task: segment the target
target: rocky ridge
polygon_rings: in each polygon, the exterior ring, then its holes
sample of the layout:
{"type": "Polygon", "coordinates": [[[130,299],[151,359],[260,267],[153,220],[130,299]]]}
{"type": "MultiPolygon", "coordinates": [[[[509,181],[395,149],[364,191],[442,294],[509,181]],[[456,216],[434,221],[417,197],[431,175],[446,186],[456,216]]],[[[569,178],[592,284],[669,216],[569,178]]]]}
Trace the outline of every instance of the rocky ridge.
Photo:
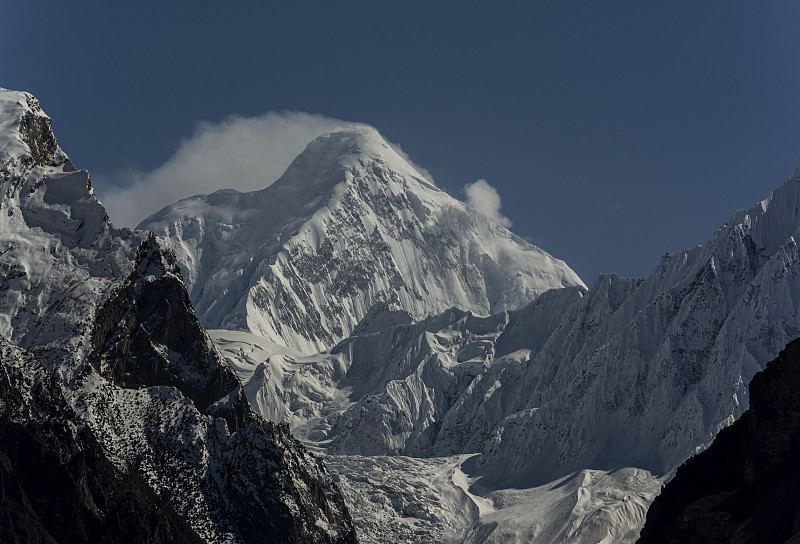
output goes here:
{"type": "MultiPolygon", "coordinates": [[[[128,513],[127,528],[145,524],[143,516],[154,511],[176,512],[151,527],[162,536],[183,534],[185,541],[254,542],[268,538],[282,542],[355,542],[353,526],[346,507],[327,469],[282,427],[252,413],[240,383],[214,347],[194,314],[173,253],[149,233],[114,228],[93,193],[88,173],[75,170],[58,145],[38,102],[30,94],[1,90],[0,103],[0,336],[4,339],[3,366],[6,376],[14,375],[14,365],[32,358],[52,380],[52,398],[63,398],[68,428],[50,440],[49,449],[61,449],[60,462],[67,463],[79,453],[105,466],[98,475],[88,474],[98,482],[115,474],[137,482],[143,497],[155,497],[150,506],[128,513]]],[[[94,495],[95,516],[109,519],[116,503],[94,495]]],[[[46,429],[53,423],[46,409],[31,412],[31,425],[46,429]]],[[[14,478],[19,466],[4,448],[12,464],[4,463],[4,477],[14,478]]],[[[7,395],[29,395],[9,378],[7,395]]],[[[49,541],[41,530],[18,541],[49,541]]],[[[20,499],[25,516],[33,516],[25,504],[33,496],[20,499]]],[[[64,534],[48,534],[60,542],[64,534]]],[[[87,541],[79,533],[73,541],[87,541]]]]}
{"type": "Polygon", "coordinates": [[[71,424],[74,414],[64,400],[59,387],[31,354],[0,339],[0,466],[0,535],[6,543],[104,542],[115,543],[199,543],[204,542],[166,502],[153,492],[136,472],[122,472],[108,460],[92,431],[85,427],[79,430],[71,424]]]}

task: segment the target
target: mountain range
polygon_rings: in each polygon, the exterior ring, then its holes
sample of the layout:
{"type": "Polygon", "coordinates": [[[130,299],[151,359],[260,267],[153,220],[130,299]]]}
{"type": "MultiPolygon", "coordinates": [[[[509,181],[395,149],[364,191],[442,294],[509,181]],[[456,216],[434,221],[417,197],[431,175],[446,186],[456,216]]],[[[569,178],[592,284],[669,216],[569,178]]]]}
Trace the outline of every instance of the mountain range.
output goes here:
{"type": "MultiPolygon", "coordinates": [[[[764,200],[734,215],[701,246],[665,255],[647,279],[601,274],[587,287],[569,267],[443,191],[399,150],[368,125],[348,124],[312,140],[279,180],[251,193],[224,190],[183,200],[158,211],[135,230],[114,228],[93,193],[88,173],[76,170],[58,146],[39,103],[29,94],[1,91],[0,96],[0,158],[3,180],[0,208],[0,425],[12,439],[0,442],[0,481],[13,491],[0,507],[5,512],[0,529],[20,542],[108,540],[250,542],[263,540],[345,542],[379,542],[635,542],[645,521],[649,504],[682,463],[705,448],[750,406],[748,383],[800,333],[800,170],[764,200]],[[35,468],[43,464],[64,477],[64,495],[48,495],[35,468]],[[54,534],[65,516],[80,517],[74,534],[54,534]],[[146,518],[155,520],[144,534],[134,529],[146,518]]],[[[695,494],[667,493],[653,512],[681,512],[674,499],[695,494]]]]}
{"type": "MultiPolygon", "coordinates": [[[[249,402],[263,416],[290,424],[295,434],[332,456],[409,456],[426,459],[472,454],[459,465],[470,476],[471,492],[490,500],[504,490],[537,488],[586,471],[637,470],[653,485],[670,477],[681,462],[708,445],[718,431],[738,418],[748,406],[747,383],[789,341],[800,335],[800,272],[796,240],[800,227],[800,171],[756,206],[738,212],[701,247],[665,255],[647,279],[600,275],[588,288],[565,266],[439,190],[371,127],[346,126],[313,140],[277,183],[255,193],[221,192],[180,201],[139,224],[167,238],[190,276],[205,278],[191,293],[214,337],[244,384],[249,402]],[[209,240],[225,240],[225,258],[208,249],[209,240]],[[290,200],[292,190],[304,197],[290,200]],[[201,261],[209,253],[211,266],[201,261]]],[[[645,517],[636,508],[632,520],[609,520],[632,539],[645,517]]],[[[654,494],[644,494],[639,505],[645,507],[654,494]]]]}

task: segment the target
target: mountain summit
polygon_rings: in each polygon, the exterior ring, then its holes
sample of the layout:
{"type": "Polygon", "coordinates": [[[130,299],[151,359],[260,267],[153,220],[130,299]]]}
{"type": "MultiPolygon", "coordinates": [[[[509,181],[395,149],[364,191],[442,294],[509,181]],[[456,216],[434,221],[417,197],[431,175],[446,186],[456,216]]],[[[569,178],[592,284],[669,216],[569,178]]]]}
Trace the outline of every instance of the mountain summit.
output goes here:
{"type": "Polygon", "coordinates": [[[282,345],[308,353],[326,349],[347,336],[375,306],[406,311],[416,320],[455,307],[484,315],[521,307],[548,289],[585,285],[566,264],[523,240],[435,186],[402,152],[385,141],[374,128],[364,125],[345,125],[313,140],[275,183],[260,191],[245,193],[227,190],[185,199],[158,212],[139,225],[169,239],[177,254],[188,287],[199,316],[207,327],[246,330],[282,345]]]}
{"type": "MultiPolygon", "coordinates": [[[[750,402],[746,383],[800,333],[800,171],[764,200],[736,213],[701,246],[665,255],[646,279],[600,275],[587,290],[579,286],[547,291],[524,308],[483,317],[454,309],[411,323],[398,312],[371,312],[348,337],[327,353],[302,358],[246,337],[241,333],[213,331],[218,345],[237,371],[251,403],[261,414],[288,422],[299,436],[338,456],[355,456],[339,463],[353,476],[347,499],[364,505],[356,522],[362,540],[384,541],[385,518],[374,524],[361,458],[391,455],[436,459],[462,455],[458,469],[469,477],[471,494],[493,501],[491,513],[480,499],[470,531],[502,541],[583,542],[633,542],[644,519],[645,508],[665,479],[692,454],[704,448],[720,430],[740,416],[750,402]],[[529,513],[545,506],[540,517],[529,513]],[[568,501],[558,494],[573,491],[568,501]]],[[[416,460],[411,472],[393,473],[392,480],[413,481],[422,462],[416,460]]],[[[437,495],[446,496],[449,481],[461,481],[459,476],[438,484],[437,495]]],[[[430,508],[449,516],[431,500],[430,508]]],[[[383,466],[401,466],[392,459],[383,466]]]]}

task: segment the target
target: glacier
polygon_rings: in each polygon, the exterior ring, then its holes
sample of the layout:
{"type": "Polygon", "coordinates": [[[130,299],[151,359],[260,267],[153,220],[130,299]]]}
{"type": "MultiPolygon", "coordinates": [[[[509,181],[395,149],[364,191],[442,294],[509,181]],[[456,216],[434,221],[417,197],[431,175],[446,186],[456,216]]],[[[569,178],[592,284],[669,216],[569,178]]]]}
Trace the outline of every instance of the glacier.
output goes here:
{"type": "Polygon", "coordinates": [[[747,382],[791,340],[800,336],[800,271],[796,239],[800,232],[800,171],[754,207],[738,211],[701,246],[665,255],[646,279],[603,274],[587,288],[568,267],[440,191],[371,128],[358,125],[340,128],[313,141],[276,184],[254,193],[223,191],[178,202],[141,223],[173,244],[204,324],[241,381],[250,404],[265,417],[288,424],[294,433],[335,467],[364,541],[391,539],[464,541],[631,542],[637,537],[648,504],[682,461],[707,446],[719,430],[733,422],[748,406],[747,382]]]}

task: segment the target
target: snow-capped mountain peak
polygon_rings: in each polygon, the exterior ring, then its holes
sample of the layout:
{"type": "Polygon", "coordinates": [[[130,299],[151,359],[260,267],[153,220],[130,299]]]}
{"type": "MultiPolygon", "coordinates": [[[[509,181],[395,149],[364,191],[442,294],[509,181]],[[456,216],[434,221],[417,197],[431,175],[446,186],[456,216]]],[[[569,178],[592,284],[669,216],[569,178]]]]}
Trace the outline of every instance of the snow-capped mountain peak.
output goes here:
{"type": "MultiPolygon", "coordinates": [[[[665,478],[690,455],[704,448],[719,430],[733,421],[748,407],[747,382],[800,331],[800,171],[796,173],[764,200],[736,213],[701,246],[665,255],[647,279],[626,279],[613,274],[599,276],[587,290],[579,286],[546,292],[525,307],[486,318],[454,310],[413,322],[390,305],[375,306],[348,337],[327,353],[304,357],[294,354],[269,357],[276,349],[253,338],[216,331],[215,336],[242,379],[249,399],[257,409],[290,423],[299,435],[336,454],[436,456],[479,454],[463,461],[462,470],[474,481],[470,493],[507,500],[509,489],[557,489],[552,480],[589,471],[635,467],[638,475],[624,484],[643,491],[618,500],[623,516],[609,515],[605,505],[594,503],[585,541],[630,541],[597,535],[628,532],[635,538],[646,505],[665,478]],[[253,371],[264,360],[270,376],[253,371]]],[[[586,514],[582,498],[563,511],[586,514]]],[[[508,517],[505,531],[525,523],[508,517]]],[[[564,534],[541,541],[574,541],[564,534]]],[[[480,516],[482,525],[496,518],[480,516]]],[[[504,541],[498,528],[495,541],[504,541]]]]}
{"type": "Polygon", "coordinates": [[[787,242],[788,238],[799,233],[800,217],[800,167],[794,171],[792,176],[765,199],[747,210],[738,212],[728,224],[749,230],[749,234],[759,251],[771,254],[787,242]]]}
{"type": "MultiPolygon", "coordinates": [[[[354,124],[340,126],[320,136],[309,143],[304,151],[293,161],[280,181],[284,183],[302,183],[312,181],[322,181],[326,179],[323,175],[337,169],[352,169],[360,162],[376,161],[385,165],[385,167],[397,173],[420,181],[425,180],[430,186],[433,182],[396,147],[390,144],[375,128],[365,124],[354,124]]],[[[328,177],[327,181],[335,181],[328,177]]]]}
{"type": "Polygon", "coordinates": [[[249,193],[226,190],[185,199],[158,212],[139,225],[169,239],[175,249],[193,301],[202,320],[208,327],[247,330],[277,343],[307,353],[329,348],[348,335],[375,304],[387,304],[393,309],[408,311],[416,320],[455,307],[484,315],[522,306],[548,289],[584,284],[566,264],[516,236],[436,187],[397,147],[390,144],[372,127],[355,124],[342,126],[313,140],[275,183],[262,190],[249,193]]]}

